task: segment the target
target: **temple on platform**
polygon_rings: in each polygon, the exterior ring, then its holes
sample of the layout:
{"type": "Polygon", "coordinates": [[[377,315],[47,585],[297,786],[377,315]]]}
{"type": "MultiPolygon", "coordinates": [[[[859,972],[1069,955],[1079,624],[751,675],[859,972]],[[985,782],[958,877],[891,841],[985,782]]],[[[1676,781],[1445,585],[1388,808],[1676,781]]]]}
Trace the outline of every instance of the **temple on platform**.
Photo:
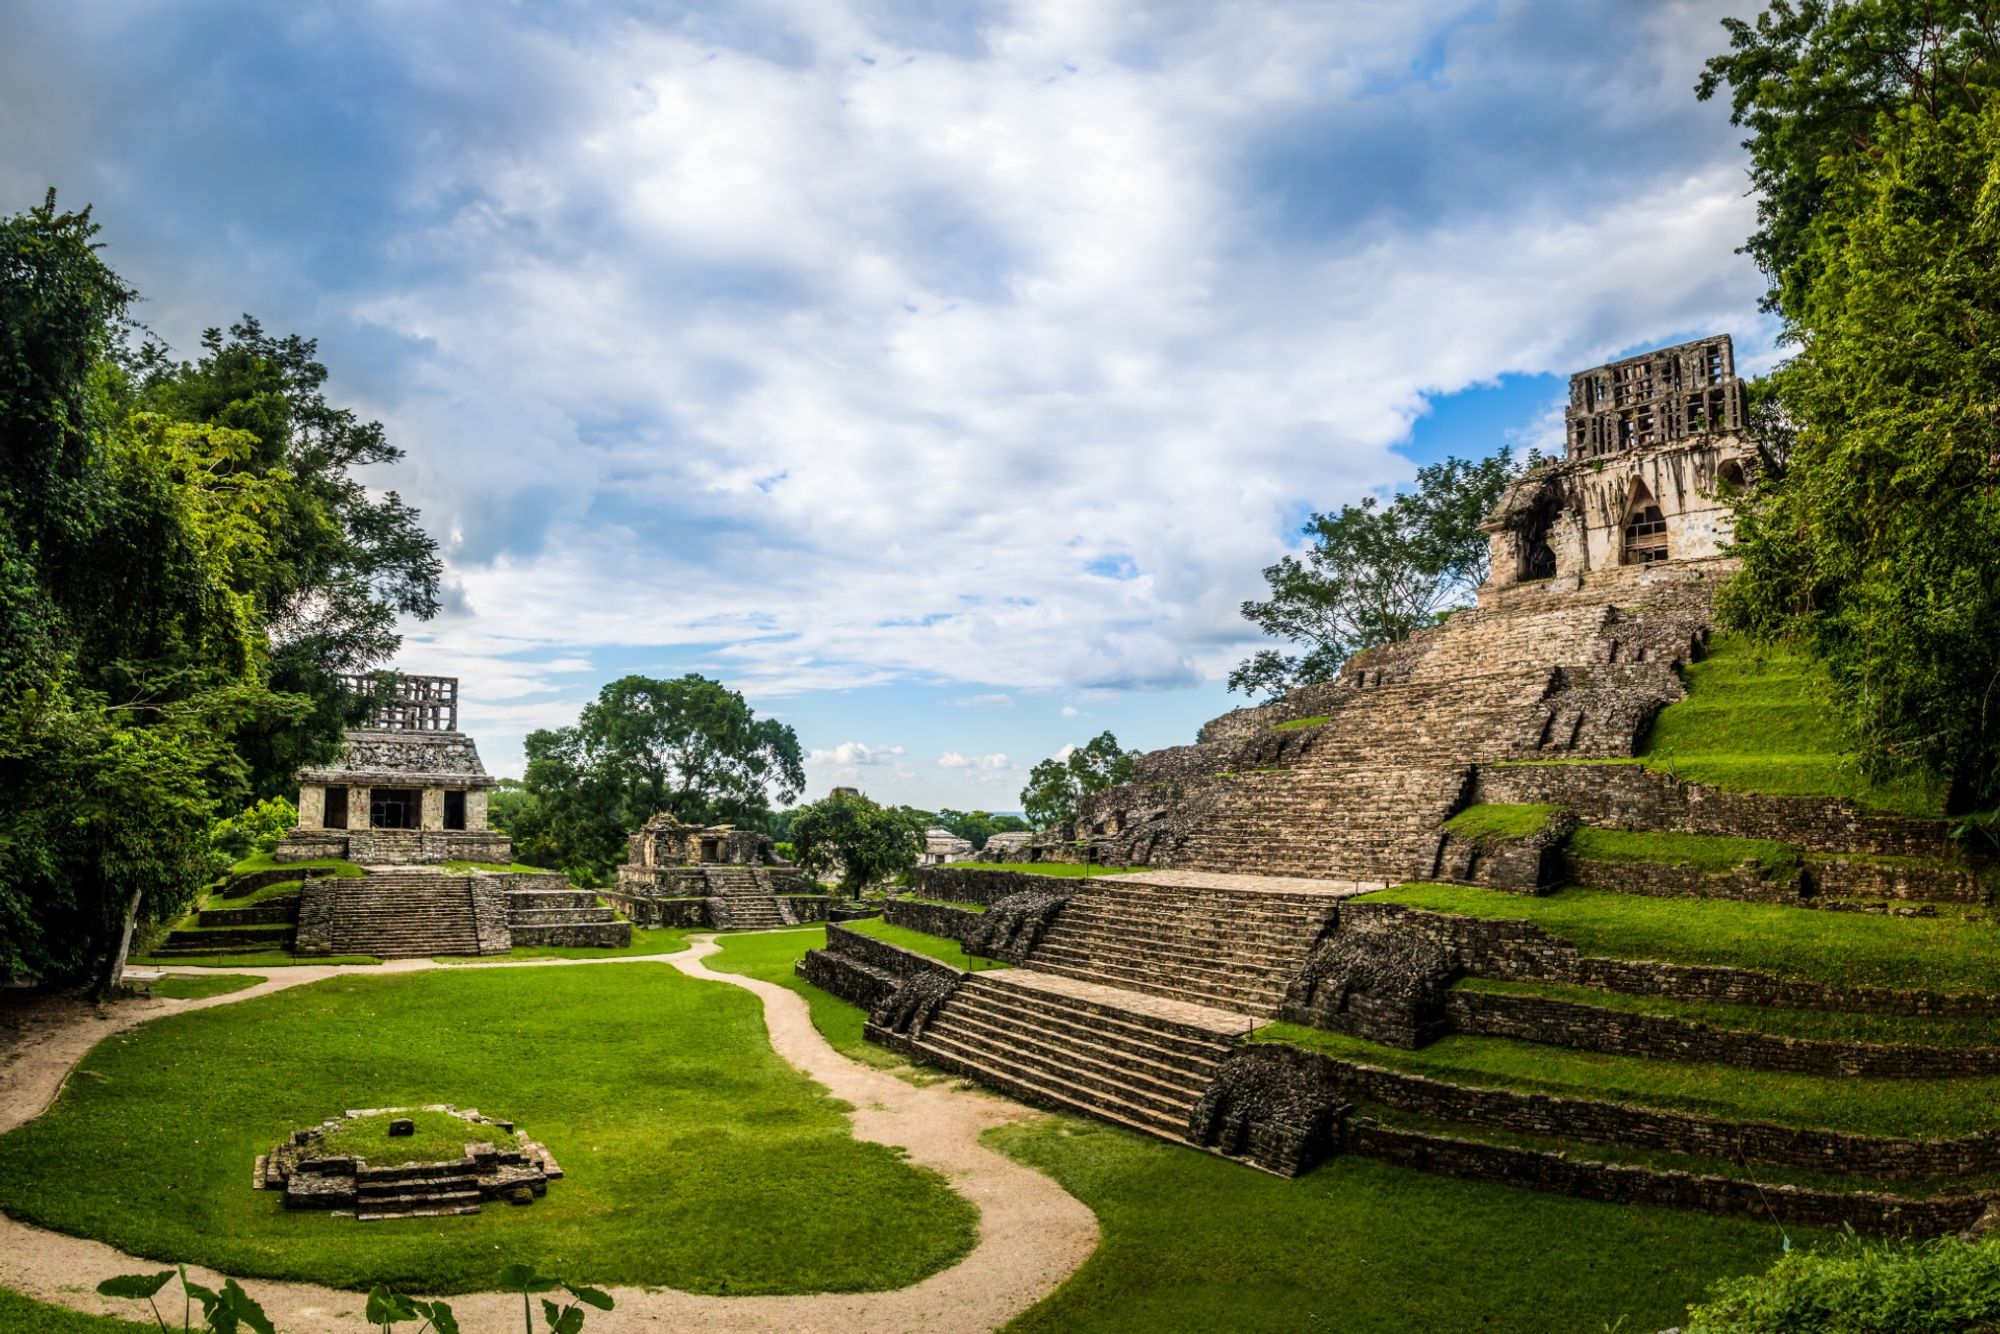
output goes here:
{"type": "Polygon", "coordinates": [[[472,739],[458,730],[458,679],[453,677],[381,673],[347,677],[349,688],[374,700],[365,724],[346,733],[341,758],[331,766],[299,769],[299,825],[275,850],[278,861],[338,857],[365,864],[441,863],[449,861],[510,862],[512,845],[505,835],[487,829],[487,791],[499,781],[485,772],[472,739]]]}

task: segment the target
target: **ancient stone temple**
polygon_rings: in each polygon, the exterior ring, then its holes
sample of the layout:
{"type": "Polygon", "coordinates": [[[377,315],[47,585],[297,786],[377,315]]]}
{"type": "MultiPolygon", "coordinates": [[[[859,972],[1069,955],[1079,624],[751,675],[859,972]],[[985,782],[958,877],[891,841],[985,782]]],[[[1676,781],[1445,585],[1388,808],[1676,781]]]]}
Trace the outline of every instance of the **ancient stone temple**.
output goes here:
{"type": "Polygon", "coordinates": [[[458,730],[458,680],[450,676],[357,675],[348,682],[357,693],[374,695],[378,703],[363,726],[347,731],[340,760],[328,767],[299,770],[299,825],[275,852],[279,860],[335,857],[376,865],[460,861],[509,862],[512,853],[508,838],[487,828],[487,790],[499,781],[485,772],[472,739],[458,730]]]}
{"type": "Polygon", "coordinates": [[[827,899],[800,870],[777,855],[772,838],[726,825],[698,826],[682,823],[670,814],[661,812],[628,838],[628,862],[619,868],[616,889],[605,895],[636,922],[653,925],[706,925],[729,930],[780,926],[823,917],[827,899]]]}

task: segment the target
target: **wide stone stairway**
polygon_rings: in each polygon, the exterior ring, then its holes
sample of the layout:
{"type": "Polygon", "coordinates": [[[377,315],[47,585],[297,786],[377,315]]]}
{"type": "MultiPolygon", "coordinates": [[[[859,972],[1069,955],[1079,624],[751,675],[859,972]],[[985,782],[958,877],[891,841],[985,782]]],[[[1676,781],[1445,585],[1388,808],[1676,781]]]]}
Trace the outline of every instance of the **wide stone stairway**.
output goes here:
{"type": "Polygon", "coordinates": [[[562,874],[534,875],[519,873],[506,876],[506,915],[512,946],[596,946],[622,948],[630,943],[631,925],[601,903],[593,891],[575,889],[562,874]]]}
{"type": "Polygon", "coordinates": [[[480,953],[480,946],[471,876],[420,870],[372,871],[364,877],[333,882],[330,952],[336,955],[371,955],[383,958],[480,953]]]}
{"type": "Polygon", "coordinates": [[[712,926],[725,930],[750,930],[782,927],[788,924],[777,898],[769,875],[760,868],[735,865],[707,865],[702,868],[709,895],[712,926]]]}

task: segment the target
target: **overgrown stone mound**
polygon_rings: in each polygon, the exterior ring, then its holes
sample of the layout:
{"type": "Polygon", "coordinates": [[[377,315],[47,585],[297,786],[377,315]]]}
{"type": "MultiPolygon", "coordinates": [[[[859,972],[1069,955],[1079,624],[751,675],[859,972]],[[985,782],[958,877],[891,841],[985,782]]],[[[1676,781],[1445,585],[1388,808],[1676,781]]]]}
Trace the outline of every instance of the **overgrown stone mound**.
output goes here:
{"type": "Polygon", "coordinates": [[[523,1206],[546,1194],[548,1182],[564,1175],[548,1149],[518,1132],[514,1123],[445,1104],[419,1107],[352,1110],[312,1128],[297,1131],[257,1160],[253,1185],[259,1189],[282,1191],[287,1209],[324,1209],[362,1221],[479,1213],[482,1202],[496,1199],[523,1206]]]}
{"type": "Polygon", "coordinates": [[[1447,1027],[1446,993],[1461,971],[1457,953],[1438,941],[1409,932],[1346,929],[1336,932],[1317,945],[1288,990],[1283,1012],[1287,1020],[1412,1050],[1440,1035],[1447,1027]]]}
{"type": "Polygon", "coordinates": [[[965,975],[955,972],[927,971],[907,977],[873,1017],[873,1022],[880,1027],[896,1034],[919,1040],[934,1015],[956,992],[965,975]]]}
{"type": "Polygon", "coordinates": [[[1327,1063],[1293,1047],[1257,1044],[1231,1052],[1189,1116],[1188,1139],[1284,1176],[1299,1176],[1338,1148],[1340,1120],[1350,1106],[1327,1063]]]}
{"type": "Polygon", "coordinates": [[[1069,896],[1037,889],[1008,895],[993,902],[965,938],[964,947],[969,953],[1018,963],[1025,962],[1045,931],[1069,902],[1069,896]]]}

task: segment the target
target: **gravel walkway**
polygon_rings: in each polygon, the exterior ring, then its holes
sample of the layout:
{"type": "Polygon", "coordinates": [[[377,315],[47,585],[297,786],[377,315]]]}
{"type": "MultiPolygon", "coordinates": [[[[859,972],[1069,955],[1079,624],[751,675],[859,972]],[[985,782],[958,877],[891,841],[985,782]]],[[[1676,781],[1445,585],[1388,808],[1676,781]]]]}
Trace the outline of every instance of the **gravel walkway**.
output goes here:
{"type": "MultiPolygon", "coordinates": [[[[721,947],[702,935],[684,953],[599,960],[547,960],[450,965],[455,968],[666,963],[695,978],[739,986],[760,996],[774,1050],[850,1106],[855,1137],[906,1149],[912,1162],[938,1171],[980,1211],[978,1243],[960,1263],[911,1287],[882,1293],[730,1298],[631,1288],[612,1289],[618,1309],[589,1315],[589,1334],[647,1330],[965,1332],[994,1330],[1048,1294],[1089,1257],[1099,1238],[1094,1215],[1051,1180],[980,1144],[985,1128],[1038,1115],[1022,1107],[945,1081],[920,1086],[841,1057],[812,1026],[804,998],[778,985],[708,969],[703,961],[721,947]]],[[[22,1021],[0,1054],[0,1134],[30,1120],[51,1105],[72,1067],[103,1037],[158,1016],[229,1004],[345,973],[389,974],[445,967],[424,959],[382,964],[230,969],[265,979],[254,987],[202,1000],[126,1002],[104,1012],[79,1002],[59,1002],[12,1015],[22,1021]]],[[[0,1214],[0,1286],[81,1310],[138,1318],[143,1305],[97,1297],[93,1287],[105,1277],[160,1268],[105,1245],[32,1227],[0,1214]]],[[[362,1295],[305,1284],[248,1279],[243,1282],[284,1334],[352,1334],[364,1328],[362,1295]]],[[[520,1298],[491,1292],[449,1298],[465,1334],[499,1334],[519,1327],[520,1298]]],[[[219,1286],[220,1274],[191,1269],[197,1280],[219,1286]]]]}

